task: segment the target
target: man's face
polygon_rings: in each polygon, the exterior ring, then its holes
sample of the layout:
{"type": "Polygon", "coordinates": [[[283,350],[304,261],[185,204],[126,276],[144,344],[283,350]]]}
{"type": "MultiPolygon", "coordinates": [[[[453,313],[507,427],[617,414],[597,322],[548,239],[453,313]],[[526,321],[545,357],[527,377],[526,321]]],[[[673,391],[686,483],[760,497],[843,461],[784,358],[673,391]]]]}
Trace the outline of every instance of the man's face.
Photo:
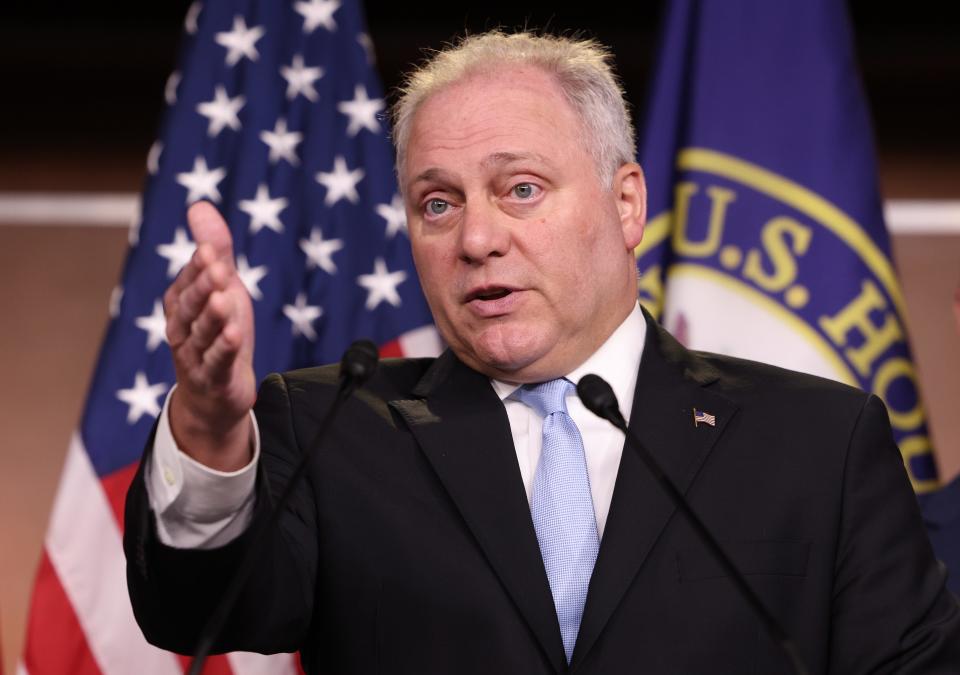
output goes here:
{"type": "Polygon", "coordinates": [[[450,85],[427,99],[414,116],[402,172],[409,230],[417,270],[437,325],[446,342],[467,365],[494,378],[515,382],[543,381],[568,373],[596,350],[631,310],[637,295],[633,251],[642,234],[645,198],[640,167],[629,163],[616,172],[613,189],[600,183],[580,122],[551,77],[535,67],[504,68],[450,85]]]}

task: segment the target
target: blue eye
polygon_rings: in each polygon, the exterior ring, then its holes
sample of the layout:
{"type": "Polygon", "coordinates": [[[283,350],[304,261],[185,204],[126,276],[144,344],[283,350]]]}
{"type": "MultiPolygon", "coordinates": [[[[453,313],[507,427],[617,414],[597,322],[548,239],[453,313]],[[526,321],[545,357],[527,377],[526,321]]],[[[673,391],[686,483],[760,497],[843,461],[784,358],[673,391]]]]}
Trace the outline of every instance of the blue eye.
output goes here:
{"type": "Polygon", "coordinates": [[[537,187],[530,183],[525,182],[523,183],[519,183],[512,188],[512,191],[517,198],[524,199],[529,199],[535,195],[537,187]]]}
{"type": "Polygon", "coordinates": [[[427,208],[431,215],[441,215],[446,212],[449,206],[449,203],[442,199],[435,198],[428,201],[427,208]]]}

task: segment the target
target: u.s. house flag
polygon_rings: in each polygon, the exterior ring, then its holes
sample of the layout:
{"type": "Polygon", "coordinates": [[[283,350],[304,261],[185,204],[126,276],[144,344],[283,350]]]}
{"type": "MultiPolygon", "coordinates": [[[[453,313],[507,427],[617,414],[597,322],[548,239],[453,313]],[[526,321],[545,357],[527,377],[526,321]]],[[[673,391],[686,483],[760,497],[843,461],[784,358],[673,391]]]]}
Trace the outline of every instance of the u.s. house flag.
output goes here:
{"type": "MultiPolygon", "coordinates": [[[[168,106],[159,139],[150,150],[142,216],[130,231],[130,248],[122,279],[111,300],[111,320],[79,427],[71,441],[36,580],[21,671],[30,675],[95,674],[111,675],[183,673],[185,660],[147,645],[134,621],[127,594],[121,538],[123,500],[149,431],[174,380],[161,303],[161,295],[194,251],[185,220],[186,205],[202,198],[215,203],[231,225],[239,273],[254,303],[256,330],[255,368],[258,375],[337,360],[353,339],[369,336],[389,355],[435,354],[440,346],[412,266],[403,207],[395,184],[381,88],[372,66],[373,54],[358,0],[210,0],[192,5],[187,15],[180,69],[171,75],[164,92],[168,106]]],[[[296,673],[294,657],[233,654],[210,659],[204,673],[296,673]]]]}
{"type": "Polygon", "coordinates": [[[870,122],[854,56],[851,29],[845,3],[834,0],[723,0],[675,0],[668,3],[640,159],[648,177],[650,223],[638,253],[641,298],[659,314],[664,325],[690,347],[750,358],[839,380],[878,394],[887,406],[894,433],[918,493],[936,488],[936,471],[904,324],[904,301],[896,277],[881,206],[870,122]]]}

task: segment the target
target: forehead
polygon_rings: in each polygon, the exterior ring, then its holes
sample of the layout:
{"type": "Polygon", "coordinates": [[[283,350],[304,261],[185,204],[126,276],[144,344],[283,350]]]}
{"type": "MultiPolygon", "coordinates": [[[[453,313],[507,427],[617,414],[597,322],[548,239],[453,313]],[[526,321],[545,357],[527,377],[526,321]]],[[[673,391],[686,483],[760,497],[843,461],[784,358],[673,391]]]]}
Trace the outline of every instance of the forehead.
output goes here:
{"type": "Polygon", "coordinates": [[[565,162],[582,161],[585,151],[581,121],[552,76],[538,68],[530,66],[501,66],[493,71],[472,75],[444,87],[430,96],[420,105],[413,118],[402,171],[407,183],[426,173],[445,170],[453,166],[481,170],[517,161],[538,160],[562,166],[565,162]]]}

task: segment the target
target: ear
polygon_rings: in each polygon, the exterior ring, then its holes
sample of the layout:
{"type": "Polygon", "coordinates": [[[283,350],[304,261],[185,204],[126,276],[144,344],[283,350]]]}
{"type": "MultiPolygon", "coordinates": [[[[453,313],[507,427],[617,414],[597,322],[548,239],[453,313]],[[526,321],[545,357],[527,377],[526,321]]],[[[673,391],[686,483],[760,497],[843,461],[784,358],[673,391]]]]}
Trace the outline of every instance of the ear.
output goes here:
{"type": "Polygon", "coordinates": [[[620,217],[625,246],[631,253],[641,241],[646,220],[646,189],[643,171],[638,164],[630,162],[621,166],[614,175],[612,188],[615,196],[620,217]]]}

